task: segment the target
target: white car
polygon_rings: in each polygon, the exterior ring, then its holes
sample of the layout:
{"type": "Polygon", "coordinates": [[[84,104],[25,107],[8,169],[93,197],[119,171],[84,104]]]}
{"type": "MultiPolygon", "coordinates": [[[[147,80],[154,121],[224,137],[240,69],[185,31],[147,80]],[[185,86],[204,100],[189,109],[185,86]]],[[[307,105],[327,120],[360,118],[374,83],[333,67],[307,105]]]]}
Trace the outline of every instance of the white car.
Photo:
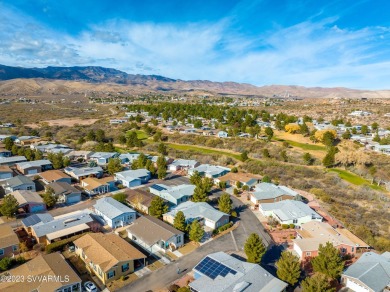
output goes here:
{"type": "Polygon", "coordinates": [[[98,291],[96,286],[93,282],[89,281],[88,281],[84,283],[84,287],[87,292],[96,292],[98,291]]]}

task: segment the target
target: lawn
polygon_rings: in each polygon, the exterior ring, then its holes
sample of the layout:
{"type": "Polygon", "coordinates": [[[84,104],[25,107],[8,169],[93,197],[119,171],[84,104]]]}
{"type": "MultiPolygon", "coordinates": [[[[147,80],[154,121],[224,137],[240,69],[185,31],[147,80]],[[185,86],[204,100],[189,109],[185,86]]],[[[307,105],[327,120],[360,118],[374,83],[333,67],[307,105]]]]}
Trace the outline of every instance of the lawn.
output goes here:
{"type": "Polygon", "coordinates": [[[383,188],[379,186],[371,184],[369,181],[355,174],[345,170],[334,168],[330,168],[329,171],[337,173],[341,179],[345,180],[350,183],[356,185],[366,185],[373,189],[381,191],[383,191],[383,188]]]}
{"type": "Polygon", "coordinates": [[[136,130],[137,136],[138,139],[143,140],[148,139],[149,137],[144,131],[140,130],[136,130]]]}
{"type": "Polygon", "coordinates": [[[321,145],[317,145],[302,143],[294,141],[284,139],[276,138],[275,136],[274,140],[282,142],[288,142],[291,146],[300,148],[304,150],[321,151],[325,151],[326,149],[326,147],[321,145]]]}
{"type": "Polygon", "coordinates": [[[187,151],[194,151],[203,154],[219,155],[223,155],[228,156],[241,161],[241,159],[240,154],[236,154],[231,152],[227,152],[227,151],[211,149],[203,147],[190,145],[178,144],[166,143],[167,146],[174,149],[178,150],[187,151]]]}

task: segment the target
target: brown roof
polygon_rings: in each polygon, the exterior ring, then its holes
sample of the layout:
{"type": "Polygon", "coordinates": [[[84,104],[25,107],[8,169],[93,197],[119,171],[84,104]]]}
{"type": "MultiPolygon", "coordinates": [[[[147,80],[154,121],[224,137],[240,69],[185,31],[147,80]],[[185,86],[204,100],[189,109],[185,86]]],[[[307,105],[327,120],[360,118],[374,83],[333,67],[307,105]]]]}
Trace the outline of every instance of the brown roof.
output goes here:
{"type": "Polygon", "coordinates": [[[71,178],[63,172],[59,170],[50,170],[48,171],[47,171],[40,173],[40,176],[47,181],[52,182],[50,181],[55,181],[64,178],[71,178]]]}
{"type": "Polygon", "coordinates": [[[7,165],[1,165],[0,168],[0,172],[8,172],[12,173],[13,172],[11,168],[7,165]]]}
{"type": "Polygon", "coordinates": [[[41,196],[37,193],[33,191],[25,190],[18,190],[11,193],[9,194],[13,196],[14,196],[17,201],[18,201],[19,205],[23,205],[31,203],[39,203],[43,204],[43,200],[41,196]]]}
{"type": "Polygon", "coordinates": [[[87,179],[82,180],[82,183],[88,184],[82,186],[83,188],[89,190],[93,190],[103,185],[105,185],[109,182],[114,181],[114,178],[112,177],[107,177],[100,179],[92,177],[85,178],[87,179]]]}
{"type": "Polygon", "coordinates": [[[85,235],[78,239],[73,242],[79,249],[80,247],[87,256],[87,260],[91,261],[95,264],[99,265],[101,269],[105,272],[111,269],[114,265],[118,264],[118,262],[134,260],[143,258],[147,257],[137,249],[120,237],[114,234],[91,233],[85,235]]]}
{"type": "Polygon", "coordinates": [[[18,237],[11,227],[12,226],[10,226],[6,224],[1,224],[0,227],[0,248],[5,248],[10,246],[17,245],[19,244],[19,240],[18,237]]]}
{"type": "Polygon", "coordinates": [[[123,192],[127,195],[127,201],[133,204],[138,204],[138,203],[149,208],[151,204],[151,202],[154,196],[149,192],[143,190],[133,189],[129,189],[123,192]]]}
{"type": "Polygon", "coordinates": [[[77,193],[81,193],[81,191],[77,189],[68,183],[64,182],[53,182],[48,185],[48,187],[51,187],[56,195],[64,194],[77,193]]]}
{"type": "Polygon", "coordinates": [[[261,177],[257,175],[246,173],[234,173],[230,172],[225,175],[218,178],[221,181],[226,181],[231,180],[243,182],[246,182],[252,179],[261,179],[261,177]]]}
{"type": "Polygon", "coordinates": [[[132,225],[127,228],[128,231],[136,236],[149,245],[154,245],[157,241],[162,240],[166,241],[175,235],[183,234],[184,233],[176,229],[170,225],[154,217],[150,216],[142,216],[134,221],[132,225]]]}
{"type": "Polygon", "coordinates": [[[18,267],[8,271],[12,275],[20,278],[24,277],[24,281],[6,282],[0,282],[0,291],[4,292],[27,291],[31,291],[35,289],[38,291],[54,291],[70,284],[77,283],[81,283],[81,280],[75,272],[60,253],[50,253],[52,254],[40,255],[18,267]],[[40,281],[37,279],[34,281],[28,281],[28,279],[33,279],[32,276],[56,276],[61,277],[62,281],[65,281],[66,277],[69,277],[69,281],[61,283],[61,281],[52,280],[50,281],[40,281]]]}

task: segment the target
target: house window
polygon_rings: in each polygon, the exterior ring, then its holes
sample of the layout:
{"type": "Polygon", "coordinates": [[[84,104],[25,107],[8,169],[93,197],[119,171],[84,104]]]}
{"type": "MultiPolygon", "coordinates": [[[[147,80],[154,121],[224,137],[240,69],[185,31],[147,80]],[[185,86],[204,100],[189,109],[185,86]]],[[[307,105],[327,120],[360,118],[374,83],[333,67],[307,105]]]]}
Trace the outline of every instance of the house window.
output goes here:
{"type": "Polygon", "coordinates": [[[4,249],[0,249],[0,256],[3,256],[4,254],[4,249]]]}
{"type": "Polygon", "coordinates": [[[115,276],[115,271],[111,271],[107,273],[107,278],[109,279],[115,276]]]}
{"type": "Polygon", "coordinates": [[[29,186],[28,185],[27,190],[32,190],[32,188],[33,187],[29,186]]]}
{"type": "Polygon", "coordinates": [[[311,252],[306,252],[306,256],[311,256],[311,252]]]}
{"type": "Polygon", "coordinates": [[[18,250],[18,245],[13,245],[12,248],[14,252],[18,250]]]}
{"type": "Polygon", "coordinates": [[[293,219],[293,223],[295,224],[299,222],[298,221],[297,219],[293,219]]]}
{"type": "Polygon", "coordinates": [[[181,243],[181,236],[178,236],[177,238],[177,242],[178,244],[181,243]]]}
{"type": "Polygon", "coordinates": [[[132,240],[136,241],[137,239],[133,234],[132,236],[132,240]]]}
{"type": "Polygon", "coordinates": [[[351,252],[354,252],[354,247],[352,247],[351,250],[351,252]]]}
{"type": "Polygon", "coordinates": [[[125,263],[127,264],[122,265],[122,272],[125,272],[129,270],[129,263],[125,263]]]}

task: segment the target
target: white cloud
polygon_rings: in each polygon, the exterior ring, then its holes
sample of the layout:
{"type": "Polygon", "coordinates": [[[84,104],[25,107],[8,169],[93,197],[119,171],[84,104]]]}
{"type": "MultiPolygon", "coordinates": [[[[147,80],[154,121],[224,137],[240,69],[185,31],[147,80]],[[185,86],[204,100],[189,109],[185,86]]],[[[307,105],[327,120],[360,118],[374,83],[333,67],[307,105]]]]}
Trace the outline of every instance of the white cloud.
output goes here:
{"type": "Polygon", "coordinates": [[[370,27],[358,30],[349,30],[336,26],[337,18],[330,18],[319,21],[310,20],[287,28],[279,28],[254,37],[250,37],[236,33],[230,27],[229,18],[216,23],[191,23],[184,25],[145,23],[134,23],[121,20],[115,20],[92,26],[87,30],[76,36],[69,35],[51,30],[30,17],[0,5],[0,63],[22,66],[73,65],[100,65],[124,70],[130,73],[157,74],[180,79],[207,79],[215,81],[232,81],[252,83],[256,85],[279,84],[293,84],[311,86],[340,86],[372,88],[386,88],[390,76],[389,65],[390,50],[389,40],[390,30],[386,27],[370,27]]]}

